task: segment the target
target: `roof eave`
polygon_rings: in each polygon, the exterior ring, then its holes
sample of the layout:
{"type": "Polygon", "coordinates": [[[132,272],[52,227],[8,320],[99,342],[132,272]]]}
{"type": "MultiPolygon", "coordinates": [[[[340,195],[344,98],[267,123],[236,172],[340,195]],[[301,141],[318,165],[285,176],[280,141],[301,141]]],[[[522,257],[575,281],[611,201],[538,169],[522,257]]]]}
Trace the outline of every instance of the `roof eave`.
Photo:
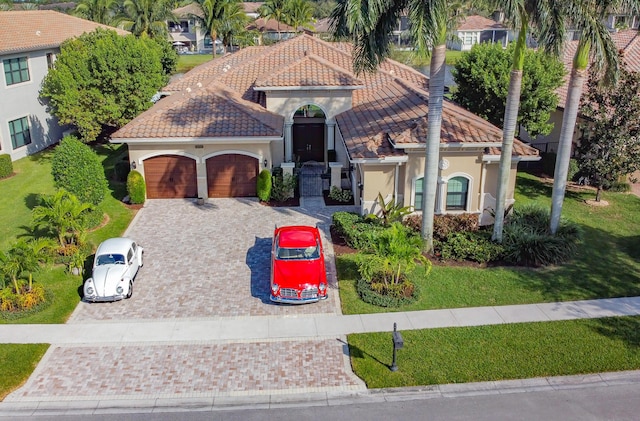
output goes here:
{"type": "MultiPolygon", "coordinates": [[[[539,155],[521,155],[512,157],[512,162],[534,162],[539,161],[542,157],[539,155]]],[[[501,155],[485,155],[483,158],[483,162],[488,163],[500,162],[501,155]]]]}
{"type": "Polygon", "coordinates": [[[284,136],[257,136],[252,138],[248,137],[182,137],[160,138],[115,138],[109,139],[110,143],[117,144],[127,143],[128,144],[143,144],[147,145],[151,143],[160,144],[217,144],[232,143],[237,144],[260,143],[269,143],[275,141],[282,141],[284,136]]]}
{"type": "Polygon", "coordinates": [[[356,90],[365,88],[363,85],[347,85],[345,86],[288,86],[284,87],[280,86],[268,87],[258,87],[254,86],[253,89],[257,91],[297,91],[320,90],[356,90]]]}

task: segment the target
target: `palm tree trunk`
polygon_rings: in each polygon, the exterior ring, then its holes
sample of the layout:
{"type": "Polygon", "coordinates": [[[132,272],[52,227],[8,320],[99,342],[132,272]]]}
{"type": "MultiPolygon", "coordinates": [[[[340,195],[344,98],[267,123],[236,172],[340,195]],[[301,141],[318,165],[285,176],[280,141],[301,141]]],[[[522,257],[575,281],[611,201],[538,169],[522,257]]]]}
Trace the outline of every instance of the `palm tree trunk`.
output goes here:
{"type": "Polygon", "coordinates": [[[521,12],[522,16],[520,28],[514,55],[509,87],[505,110],[503,126],[503,136],[501,150],[496,197],[495,219],[492,239],[498,243],[502,242],[507,193],[511,170],[512,154],[515,131],[517,126],[517,122],[520,99],[524,60],[524,55],[526,48],[527,16],[525,12],[521,12]]]}
{"type": "Polygon", "coordinates": [[[550,221],[550,230],[552,234],[556,233],[559,226],[566,187],[574,133],[582,90],[587,71],[588,59],[590,49],[590,45],[583,36],[579,43],[575,57],[569,83],[568,92],[563,115],[563,119],[556,159],[552,197],[550,221]]]}
{"type": "Polygon", "coordinates": [[[429,86],[428,115],[428,131],[426,143],[426,154],[423,184],[424,194],[422,208],[423,217],[422,226],[422,236],[424,243],[424,251],[428,253],[433,250],[433,236],[435,205],[437,188],[438,168],[444,91],[446,51],[446,46],[444,42],[441,44],[433,47],[431,56],[429,86]]]}
{"type": "Polygon", "coordinates": [[[438,189],[438,162],[440,158],[440,133],[442,126],[442,103],[444,95],[445,54],[446,48],[444,43],[433,47],[431,54],[431,60],[429,76],[429,114],[427,120],[428,124],[426,152],[426,158],[424,164],[424,170],[422,206],[422,237],[424,244],[424,251],[429,254],[433,249],[433,221],[436,204],[436,193],[438,189]]]}

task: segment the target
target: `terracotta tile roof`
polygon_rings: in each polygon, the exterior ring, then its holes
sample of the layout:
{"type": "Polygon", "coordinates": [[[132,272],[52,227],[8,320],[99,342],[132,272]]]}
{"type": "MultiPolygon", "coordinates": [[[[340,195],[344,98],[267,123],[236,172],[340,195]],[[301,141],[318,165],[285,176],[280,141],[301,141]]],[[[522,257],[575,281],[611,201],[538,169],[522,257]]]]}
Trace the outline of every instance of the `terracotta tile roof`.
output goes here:
{"type": "MultiPolygon", "coordinates": [[[[244,120],[251,121],[257,109],[272,115],[263,109],[266,94],[253,88],[272,86],[328,86],[363,85],[363,89],[353,90],[352,109],[336,116],[337,123],[352,158],[378,158],[388,156],[402,156],[405,152],[399,147],[395,149],[390,140],[399,146],[424,143],[420,130],[407,134],[428,112],[428,78],[412,68],[390,60],[385,61],[377,72],[354,75],[353,68],[352,45],[345,43],[330,43],[308,35],[302,35],[267,47],[252,47],[213,60],[197,67],[166,87],[164,91],[173,93],[170,98],[162,100],[150,110],[131,122],[116,134],[120,137],[163,137],[162,130],[166,130],[166,138],[185,131],[185,122],[205,120],[204,126],[212,131],[217,119],[228,125],[230,120],[239,120],[233,127],[223,131],[225,136],[244,136],[246,132],[244,120]],[[234,107],[227,106],[217,109],[213,106],[195,119],[189,107],[206,102],[206,96],[217,97],[219,90],[224,90],[223,98],[233,98],[234,107]],[[148,135],[149,128],[139,131],[128,126],[156,126],[162,128],[148,135]],[[173,95],[188,98],[196,96],[200,100],[188,103],[184,98],[174,105],[173,95]],[[171,117],[166,110],[159,118],[153,110],[164,109],[171,106],[171,117]],[[249,108],[251,112],[239,113],[235,106],[249,108]],[[152,124],[146,121],[151,118],[155,119],[152,124]],[[192,91],[185,95],[187,88],[192,91]],[[180,113],[186,116],[180,119],[180,113]]],[[[499,129],[477,116],[446,100],[443,107],[442,143],[475,142],[482,148],[482,143],[500,143],[502,134],[499,129]]],[[[279,134],[282,130],[283,118],[278,116],[279,134]]],[[[535,154],[527,149],[519,148],[522,153],[535,154]]],[[[197,138],[199,132],[195,131],[188,134],[197,138]]],[[[202,134],[208,136],[216,135],[210,131],[202,134]]]]}
{"type": "MultiPolygon", "coordinates": [[[[628,70],[636,72],[640,72],[640,33],[638,30],[629,29],[611,33],[612,40],[618,49],[623,55],[623,61],[627,66],[628,70]]],[[[560,87],[556,91],[559,97],[559,107],[564,108],[568,92],[568,88],[573,59],[577,50],[578,41],[572,41],[565,44],[562,59],[566,70],[565,83],[560,87]]]]}
{"type": "Polygon", "coordinates": [[[259,105],[242,100],[236,93],[212,81],[209,85],[200,88],[186,90],[162,99],[150,109],[141,114],[111,136],[115,139],[194,138],[236,137],[246,138],[257,137],[282,137],[284,121],[283,117],[268,111],[259,105]]]}
{"type": "Polygon", "coordinates": [[[362,81],[355,77],[350,73],[315,55],[312,54],[304,56],[288,65],[281,67],[275,74],[266,74],[256,79],[254,87],[336,87],[359,86],[363,85],[362,81]]]}
{"type": "Polygon", "coordinates": [[[197,16],[202,17],[203,15],[202,9],[198,3],[193,2],[181,7],[177,8],[173,10],[174,15],[179,18],[188,18],[193,15],[197,16]]]}
{"type": "Polygon", "coordinates": [[[322,18],[324,19],[319,19],[313,24],[314,30],[314,32],[319,33],[328,33],[330,30],[330,22],[331,22],[330,18],[322,18]]]}
{"type": "Polygon", "coordinates": [[[256,13],[258,8],[264,4],[264,2],[242,2],[242,6],[245,13],[256,13]]]}
{"type": "Polygon", "coordinates": [[[34,10],[32,11],[8,11],[0,12],[0,54],[6,54],[46,49],[59,47],[66,40],[93,31],[97,28],[113,29],[122,35],[129,34],[126,31],[50,10],[34,10]]]}
{"type": "Polygon", "coordinates": [[[282,22],[278,23],[275,19],[271,19],[267,20],[263,18],[258,18],[253,22],[249,24],[246,28],[248,30],[257,30],[261,32],[295,32],[294,28],[282,22]]]}
{"type": "Polygon", "coordinates": [[[477,31],[489,29],[495,29],[497,30],[506,29],[503,25],[491,19],[482,16],[476,15],[472,15],[474,16],[469,16],[462,20],[462,21],[456,30],[461,31],[477,31]]]}

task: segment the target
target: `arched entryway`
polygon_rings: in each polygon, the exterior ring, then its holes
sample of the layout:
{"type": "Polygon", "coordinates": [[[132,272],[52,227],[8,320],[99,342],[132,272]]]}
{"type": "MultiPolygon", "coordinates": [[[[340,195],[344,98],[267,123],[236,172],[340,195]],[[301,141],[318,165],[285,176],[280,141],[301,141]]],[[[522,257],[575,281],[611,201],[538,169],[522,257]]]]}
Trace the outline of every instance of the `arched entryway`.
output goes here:
{"type": "Polygon", "coordinates": [[[321,108],[312,104],[303,106],[297,109],[293,117],[294,123],[292,129],[292,145],[293,159],[297,162],[303,163],[311,161],[320,162],[325,162],[326,143],[325,138],[326,115],[321,108]]]}

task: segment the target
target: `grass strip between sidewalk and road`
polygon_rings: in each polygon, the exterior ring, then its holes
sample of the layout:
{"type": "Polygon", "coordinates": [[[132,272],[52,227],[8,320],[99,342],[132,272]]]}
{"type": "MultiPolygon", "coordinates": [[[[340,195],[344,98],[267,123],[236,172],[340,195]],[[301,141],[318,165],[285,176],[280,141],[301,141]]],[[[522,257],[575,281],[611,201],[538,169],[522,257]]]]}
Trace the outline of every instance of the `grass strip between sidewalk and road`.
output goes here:
{"type": "Polygon", "coordinates": [[[3,400],[11,391],[16,389],[26,381],[33,371],[45,353],[49,346],[48,344],[5,344],[0,347],[0,361],[2,361],[2,374],[0,377],[0,400],[3,400]]]}
{"type": "Polygon", "coordinates": [[[393,373],[389,368],[392,363],[392,332],[384,333],[350,334],[348,339],[353,371],[371,388],[381,388],[533,378],[640,369],[640,317],[625,317],[548,322],[402,331],[405,347],[397,351],[397,363],[399,370],[393,373]]]}

